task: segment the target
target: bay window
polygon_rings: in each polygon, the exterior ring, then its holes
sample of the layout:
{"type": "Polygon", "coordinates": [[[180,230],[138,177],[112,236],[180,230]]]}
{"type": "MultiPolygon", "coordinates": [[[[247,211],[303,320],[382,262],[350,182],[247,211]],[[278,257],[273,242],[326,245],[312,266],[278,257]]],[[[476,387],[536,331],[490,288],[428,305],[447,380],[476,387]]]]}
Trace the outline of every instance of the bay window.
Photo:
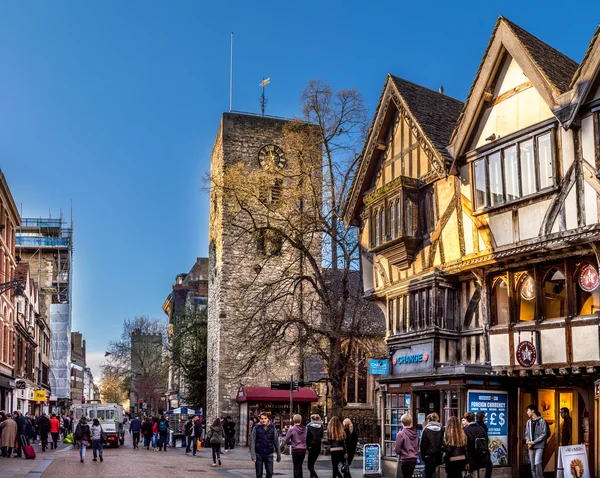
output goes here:
{"type": "Polygon", "coordinates": [[[545,190],[555,185],[553,143],[553,131],[547,131],[495,150],[474,161],[473,168],[474,195],[475,209],[481,209],[491,207],[496,207],[545,190]]]}

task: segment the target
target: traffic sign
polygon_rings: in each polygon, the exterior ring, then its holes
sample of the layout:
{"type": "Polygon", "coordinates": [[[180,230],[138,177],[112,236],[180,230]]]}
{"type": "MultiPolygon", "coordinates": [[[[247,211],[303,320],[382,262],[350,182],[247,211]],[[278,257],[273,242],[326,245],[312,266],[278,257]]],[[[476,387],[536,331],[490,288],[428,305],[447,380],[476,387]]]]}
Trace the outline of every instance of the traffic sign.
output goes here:
{"type": "Polygon", "coordinates": [[[276,382],[271,382],[271,390],[285,390],[289,391],[290,389],[290,384],[292,383],[292,390],[293,392],[297,392],[299,391],[299,387],[304,387],[305,383],[302,381],[294,381],[293,383],[289,381],[280,382],[278,381],[276,382]]]}

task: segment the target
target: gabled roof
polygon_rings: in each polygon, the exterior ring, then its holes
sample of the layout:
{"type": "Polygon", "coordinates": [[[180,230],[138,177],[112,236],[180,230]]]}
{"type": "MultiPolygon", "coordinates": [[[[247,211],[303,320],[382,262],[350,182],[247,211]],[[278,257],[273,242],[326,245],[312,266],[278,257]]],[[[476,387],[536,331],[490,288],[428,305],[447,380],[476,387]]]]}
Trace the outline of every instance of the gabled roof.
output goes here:
{"type": "Polygon", "coordinates": [[[505,51],[515,59],[533,85],[549,107],[556,115],[563,105],[559,99],[561,95],[570,90],[571,80],[579,65],[571,59],[507,19],[500,16],[497,21],[468,95],[464,107],[450,141],[449,151],[455,156],[459,156],[464,153],[462,149],[482,109],[482,98],[485,90],[494,78],[505,51]]]}
{"type": "Polygon", "coordinates": [[[421,144],[434,168],[441,175],[446,175],[445,160],[451,159],[446,147],[449,142],[450,136],[462,109],[462,102],[443,94],[389,74],[388,74],[366,141],[344,210],[344,220],[348,224],[354,220],[360,205],[360,197],[366,186],[366,178],[375,166],[372,160],[376,140],[384,123],[389,105],[393,103],[410,118],[419,132],[422,140],[421,144]]]}
{"type": "Polygon", "coordinates": [[[575,118],[580,108],[588,96],[600,71],[600,26],[599,24],[589,44],[584,56],[569,85],[575,91],[574,106],[571,115],[566,122],[566,127],[570,126],[575,118]]]}
{"type": "Polygon", "coordinates": [[[440,155],[450,158],[446,148],[463,106],[462,102],[451,97],[400,78],[390,74],[392,80],[408,109],[421,128],[423,133],[430,139],[440,155]]]}

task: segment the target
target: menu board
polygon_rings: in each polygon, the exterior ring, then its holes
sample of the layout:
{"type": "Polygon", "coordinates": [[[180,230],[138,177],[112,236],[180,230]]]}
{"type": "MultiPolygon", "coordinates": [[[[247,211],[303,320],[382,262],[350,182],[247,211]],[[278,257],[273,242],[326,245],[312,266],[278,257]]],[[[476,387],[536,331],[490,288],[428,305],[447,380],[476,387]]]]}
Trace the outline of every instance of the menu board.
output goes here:
{"type": "Polygon", "coordinates": [[[363,448],[363,475],[374,476],[381,476],[381,450],[379,444],[365,444],[363,448]]]}
{"type": "Polygon", "coordinates": [[[492,462],[494,466],[503,465],[508,465],[508,392],[496,391],[468,390],[468,411],[476,413],[480,411],[484,412],[486,416],[486,424],[488,428],[488,446],[490,451],[492,462]]]}

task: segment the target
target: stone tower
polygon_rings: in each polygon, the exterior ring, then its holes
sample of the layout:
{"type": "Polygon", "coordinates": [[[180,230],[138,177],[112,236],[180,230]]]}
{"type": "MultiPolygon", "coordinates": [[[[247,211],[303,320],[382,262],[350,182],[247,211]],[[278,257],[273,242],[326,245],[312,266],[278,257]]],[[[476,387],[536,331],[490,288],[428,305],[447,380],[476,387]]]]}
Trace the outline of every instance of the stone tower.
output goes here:
{"type": "MultiPolygon", "coordinates": [[[[236,400],[240,385],[253,386],[269,386],[271,381],[289,380],[291,373],[297,373],[301,362],[299,350],[292,350],[283,356],[274,356],[242,377],[239,372],[241,363],[250,351],[242,350],[234,338],[245,333],[236,318],[240,318],[249,305],[243,301],[251,294],[240,293],[239,284],[258,274],[257,270],[260,252],[257,248],[257,237],[251,234],[241,237],[239,229],[233,230],[228,219],[228,207],[214,182],[210,197],[209,253],[209,271],[207,389],[207,418],[210,422],[217,417],[229,415],[236,421],[240,420],[240,409],[236,400]]],[[[261,167],[261,158],[266,154],[272,159],[270,147],[281,152],[285,150],[284,139],[284,128],[288,120],[234,113],[225,113],[222,117],[211,158],[211,175],[214,180],[222,177],[227,168],[241,163],[250,170],[261,167]]],[[[297,251],[286,251],[285,246],[282,254],[258,269],[261,275],[275,274],[287,267],[294,267],[301,264],[297,251]]],[[[320,249],[321,244],[319,239],[315,246],[320,249]]],[[[286,161],[291,161],[290,155],[286,155],[286,161]]]]}

